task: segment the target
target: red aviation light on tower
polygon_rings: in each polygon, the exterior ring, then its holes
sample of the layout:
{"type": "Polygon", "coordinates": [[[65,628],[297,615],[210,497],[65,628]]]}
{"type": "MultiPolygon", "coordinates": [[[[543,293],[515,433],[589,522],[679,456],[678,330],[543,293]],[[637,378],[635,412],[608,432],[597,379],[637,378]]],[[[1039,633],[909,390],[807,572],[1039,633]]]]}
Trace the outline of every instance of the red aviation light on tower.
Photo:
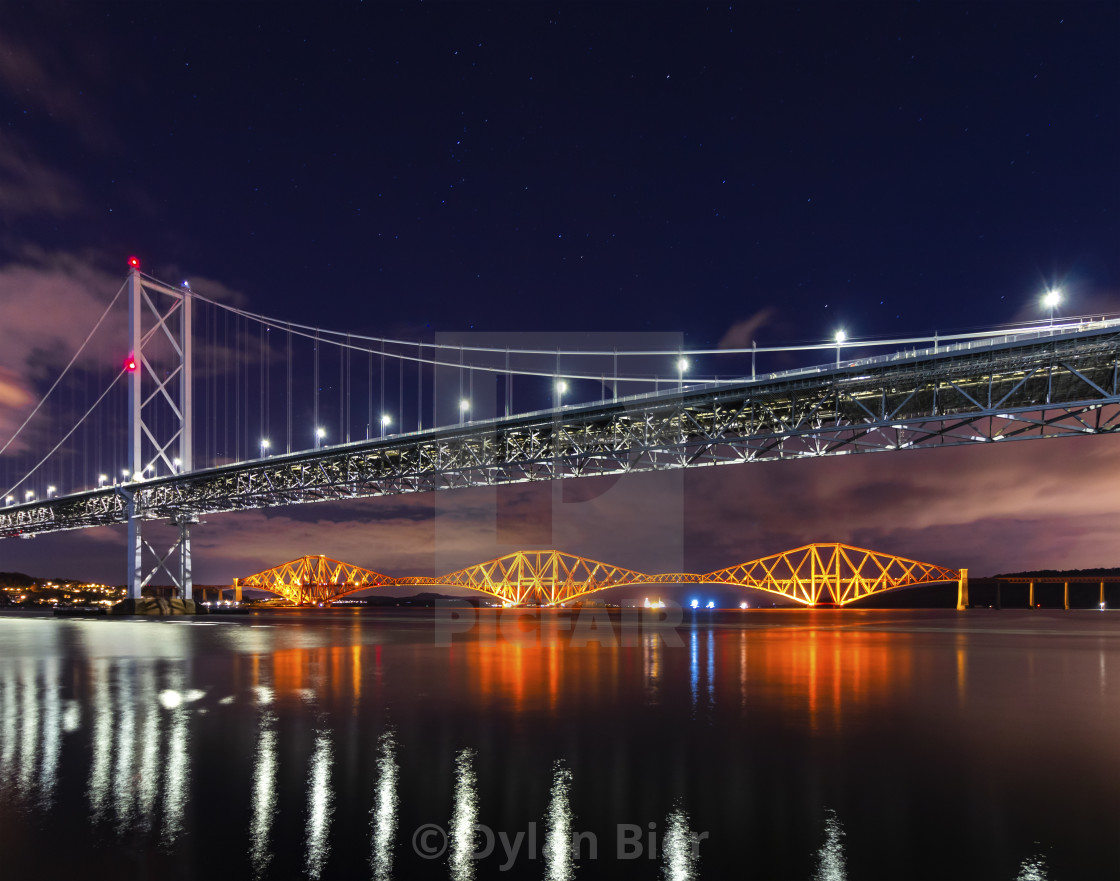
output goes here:
{"type": "Polygon", "coordinates": [[[139,270],[140,266],[140,261],[138,257],[134,256],[130,256],[127,261],[128,265],[130,269],[139,270]]]}
{"type": "Polygon", "coordinates": [[[138,365],[136,358],[131,354],[129,357],[125,359],[124,368],[126,372],[136,372],[138,365]]]}

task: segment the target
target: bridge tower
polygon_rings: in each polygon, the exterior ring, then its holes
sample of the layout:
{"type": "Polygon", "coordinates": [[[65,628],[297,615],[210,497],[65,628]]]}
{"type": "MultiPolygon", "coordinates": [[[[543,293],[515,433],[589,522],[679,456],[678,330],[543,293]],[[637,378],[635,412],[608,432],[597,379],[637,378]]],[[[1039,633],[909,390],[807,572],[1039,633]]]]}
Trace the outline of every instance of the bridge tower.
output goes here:
{"type": "Polygon", "coordinates": [[[176,511],[171,520],[178,533],[174,544],[163,554],[143,538],[139,486],[160,470],[174,474],[192,470],[192,355],[191,292],[186,282],[180,290],[141,276],[139,259],[130,256],[128,286],[129,308],[129,354],[125,363],[128,385],[128,463],[131,474],[118,488],[127,505],[128,526],[127,577],[128,598],[139,599],[142,589],[162,570],[171,579],[185,600],[193,591],[191,565],[190,528],[199,518],[189,510],[176,511]],[[146,570],[145,553],[156,562],[146,570]]]}

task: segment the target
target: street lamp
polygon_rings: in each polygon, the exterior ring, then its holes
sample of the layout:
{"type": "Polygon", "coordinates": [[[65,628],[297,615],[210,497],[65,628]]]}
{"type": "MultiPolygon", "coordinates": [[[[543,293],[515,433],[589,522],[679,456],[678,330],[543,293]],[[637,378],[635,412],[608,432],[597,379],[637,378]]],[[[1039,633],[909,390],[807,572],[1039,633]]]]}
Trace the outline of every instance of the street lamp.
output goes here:
{"type": "Polygon", "coordinates": [[[380,419],[381,429],[381,437],[384,437],[386,427],[392,424],[392,417],[388,414],[382,414],[380,419]]]}
{"type": "Polygon", "coordinates": [[[33,490],[27,490],[25,494],[26,501],[30,501],[34,499],[35,494],[33,490]]]}
{"type": "Polygon", "coordinates": [[[470,409],[470,401],[464,398],[460,400],[459,404],[460,416],[460,425],[463,422],[466,414],[470,409]]]}
{"type": "Polygon", "coordinates": [[[47,494],[48,498],[54,495],[57,491],[55,486],[52,485],[47,487],[47,494]]]}
{"type": "Polygon", "coordinates": [[[262,438],[260,442],[261,454],[261,458],[268,456],[268,451],[270,447],[270,441],[266,438],[262,438]]]}
{"type": "Polygon", "coordinates": [[[566,381],[562,379],[556,381],[555,386],[555,406],[558,407],[562,406],[562,396],[568,389],[568,385],[566,381]]]}
{"type": "Polygon", "coordinates": [[[1054,311],[1061,301],[1061,289],[1055,288],[1046,292],[1043,298],[1043,305],[1050,310],[1050,325],[1053,326],[1054,320],[1054,311]]]}
{"type": "Polygon", "coordinates": [[[689,362],[687,358],[683,357],[679,357],[677,362],[678,376],[678,381],[679,389],[683,389],[683,375],[689,368],[689,362]]]}
{"type": "Polygon", "coordinates": [[[837,358],[836,365],[838,369],[840,366],[841,348],[846,339],[846,333],[843,329],[836,331],[835,339],[837,350],[837,358]]]}
{"type": "Polygon", "coordinates": [[[322,441],[326,436],[326,432],[325,428],[321,427],[317,427],[315,430],[316,444],[316,449],[319,449],[322,441]]]}
{"type": "Polygon", "coordinates": [[[12,495],[8,495],[5,500],[7,505],[11,505],[14,504],[15,499],[12,495]]]}
{"type": "Polygon", "coordinates": [[[178,458],[173,458],[173,466],[175,470],[175,473],[179,473],[181,468],[181,460],[178,458]]]}
{"type": "Polygon", "coordinates": [[[105,474],[100,474],[98,479],[98,483],[99,487],[103,486],[108,479],[108,476],[105,474]]]}

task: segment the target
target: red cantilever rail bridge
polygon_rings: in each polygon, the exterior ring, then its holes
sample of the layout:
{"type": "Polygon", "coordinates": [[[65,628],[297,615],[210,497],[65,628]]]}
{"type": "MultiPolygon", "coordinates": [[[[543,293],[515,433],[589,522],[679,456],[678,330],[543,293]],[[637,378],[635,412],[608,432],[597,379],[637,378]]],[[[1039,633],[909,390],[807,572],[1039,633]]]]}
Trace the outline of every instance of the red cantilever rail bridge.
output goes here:
{"type": "Polygon", "coordinates": [[[674,573],[648,574],[555,550],[519,551],[440,576],[391,576],[323,556],[305,556],[235,581],[234,589],[253,588],[272,592],[296,604],[329,602],[347,595],[377,588],[407,586],[444,586],[470,589],[492,596],[507,605],[561,605],[610,588],[686,583],[726,585],[767,591],[808,606],[829,605],[842,606],[869,595],[920,585],[954,582],[958,583],[958,608],[967,605],[968,569],[958,570],[839,543],[815,543],[707,573],[674,573]]]}

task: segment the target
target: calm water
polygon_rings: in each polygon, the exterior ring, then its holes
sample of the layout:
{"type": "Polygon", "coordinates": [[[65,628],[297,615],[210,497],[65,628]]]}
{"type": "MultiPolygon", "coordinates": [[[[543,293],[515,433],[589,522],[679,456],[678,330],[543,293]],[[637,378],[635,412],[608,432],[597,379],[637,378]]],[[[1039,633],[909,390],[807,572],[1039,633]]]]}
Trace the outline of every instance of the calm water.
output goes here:
{"type": "Polygon", "coordinates": [[[3,878],[767,878],[1120,878],[1120,614],[1106,612],[687,612],[676,629],[648,621],[545,615],[542,640],[540,619],[488,618],[467,632],[472,613],[330,610],[194,620],[76,620],[0,617],[0,849],[3,878]]]}

